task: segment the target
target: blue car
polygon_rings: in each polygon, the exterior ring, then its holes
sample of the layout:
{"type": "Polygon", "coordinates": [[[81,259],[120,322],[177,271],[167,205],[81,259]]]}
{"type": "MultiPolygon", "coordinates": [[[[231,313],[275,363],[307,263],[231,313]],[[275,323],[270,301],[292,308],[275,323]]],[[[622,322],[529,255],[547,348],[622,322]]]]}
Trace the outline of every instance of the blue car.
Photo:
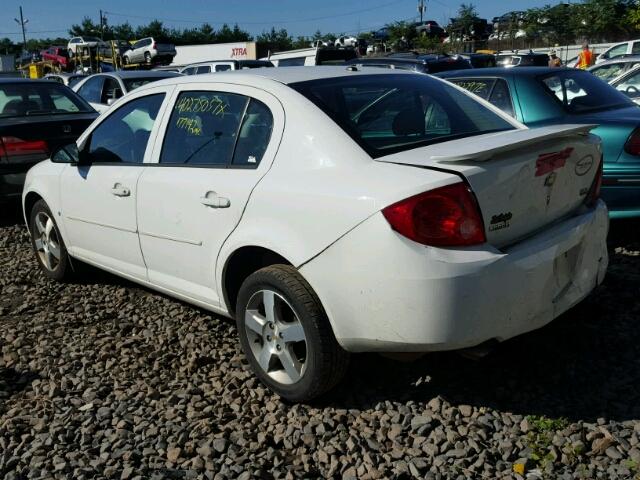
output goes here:
{"type": "Polygon", "coordinates": [[[602,196],[610,210],[610,218],[640,217],[640,107],[622,93],[588,72],[574,69],[538,67],[516,69],[496,68],[443,72],[436,75],[462,87],[481,97],[528,126],[535,127],[553,124],[598,124],[592,132],[603,138],[604,170],[602,196]]]}

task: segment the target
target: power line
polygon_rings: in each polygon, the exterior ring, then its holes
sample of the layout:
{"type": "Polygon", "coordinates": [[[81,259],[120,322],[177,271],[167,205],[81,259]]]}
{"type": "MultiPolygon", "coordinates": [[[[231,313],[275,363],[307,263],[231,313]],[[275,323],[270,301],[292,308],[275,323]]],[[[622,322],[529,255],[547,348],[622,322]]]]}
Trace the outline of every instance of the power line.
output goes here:
{"type": "Polygon", "coordinates": [[[267,20],[259,22],[245,22],[229,21],[203,22],[203,20],[175,19],[136,15],[105,11],[104,13],[109,15],[130,18],[135,18],[149,20],[156,20],[177,23],[183,23],[204,24],[202,23],[223,24],[262,25],[277,24],[277,25],[308,22],[322,20],[337,18],[354,15],[361,13],[383,8],[401,3],[406,3],[408,0],[395,0],[395,1],[366,8],[343,13],[335,15],[330,15],[292,20],[267,20]]]}

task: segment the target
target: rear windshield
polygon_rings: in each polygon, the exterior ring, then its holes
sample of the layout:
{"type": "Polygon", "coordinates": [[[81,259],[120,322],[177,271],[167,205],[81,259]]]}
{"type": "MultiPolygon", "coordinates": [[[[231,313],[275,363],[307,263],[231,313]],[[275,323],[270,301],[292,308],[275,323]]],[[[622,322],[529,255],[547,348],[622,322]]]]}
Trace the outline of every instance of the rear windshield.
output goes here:
{"type": "Polygon", "coordinates": [[[94,111],[85,101],[66,87],[55,82],[23,82],[14,84],[0,84],[0,117],[15,117],[37,115],[64,114],[94,111]]]}
{"type": "Polygon", "coordinates": [[[514,129],[513,125],[472,98],[445,83],[424,75],[378,74],[316,80],[291,84],[291,86],[313,102],[339,125],[374,158],[427,145],[493,132],[514,129]]]}
{"type": "Polygon", "coordinates": [[[139,78],[135,78],[123,79],[127,92],[134,90],[149,83],[161,80],[166,78],[170,78],[175,75],[167,75],[166,77],[162,76],[156,76],[148,78],[141,77],[139,78]]]}
{"type": "Polygon", "coordinates": [[[581,113],[609,109],[634,104],[625,95],[588,72],[576,70],[566,70],[555,74],[543,76],[539,80],[547,91],[554,96],[568,113],[581,113]]]}

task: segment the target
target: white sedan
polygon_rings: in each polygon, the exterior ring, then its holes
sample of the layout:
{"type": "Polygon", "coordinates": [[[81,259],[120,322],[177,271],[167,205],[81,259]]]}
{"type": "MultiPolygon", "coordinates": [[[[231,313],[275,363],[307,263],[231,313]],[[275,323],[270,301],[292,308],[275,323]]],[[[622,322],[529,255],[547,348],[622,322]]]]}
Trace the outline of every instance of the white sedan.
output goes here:
{"type": "Polygon", "coordinates": [[[350,352],[425,352],[469,347],[491,340],[502,340],[541,327],[586,297],[603,279],[607,266],[608,209],[598,197],[601,177],[600,139],[588,133],[590,126],[554,126],[531,130],[462,90],[436,78],[399,71],[334,67],[294,67],[172,78],[138,88],[96,120],[78,140],[29,170],[23,196],[24,211],[36,256],[44,274],[60,281],[72,275],[79,260],[236,320],[240,342],[254,372],[268,387],[291,401],[305,401],[332,389],[345,373],[350,352]]]}

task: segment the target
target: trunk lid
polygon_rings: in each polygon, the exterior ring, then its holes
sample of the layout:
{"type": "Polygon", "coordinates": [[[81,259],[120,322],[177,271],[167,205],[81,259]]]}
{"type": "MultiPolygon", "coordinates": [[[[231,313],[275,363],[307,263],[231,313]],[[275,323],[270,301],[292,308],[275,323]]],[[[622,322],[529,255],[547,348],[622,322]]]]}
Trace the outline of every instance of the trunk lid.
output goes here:
{"type": "Polygon", "coordinates": [[[599,138],[588,133],[595,125],[556,125],[534,129],[521,129],[482,135],[432,145],[378,158],[378,161],[418,167],[434,168],[455,173],[466,179],[476,195],[483,217],[487,242],[499,247],[515,242],[574,212],[583,204],[595,177],[601,157],[600,142],[599,138]]]}
{"type": "Polygon", "coordinates": [[[46,151],[39,148],[33,149],[11,148],[11,145],[0,144],[0,165],[19,165],[36,163],[49,157],[52,152],[59,147],[74,142],[94,120],[99,114],[92,112],[88,113],[60,114],[43,116],[35,115],[31,116],[9,117],[0,120],[0,143],[2,138],[19,139],[25,142],[33,142],[42,141],[46,142],[46,151]]]}

